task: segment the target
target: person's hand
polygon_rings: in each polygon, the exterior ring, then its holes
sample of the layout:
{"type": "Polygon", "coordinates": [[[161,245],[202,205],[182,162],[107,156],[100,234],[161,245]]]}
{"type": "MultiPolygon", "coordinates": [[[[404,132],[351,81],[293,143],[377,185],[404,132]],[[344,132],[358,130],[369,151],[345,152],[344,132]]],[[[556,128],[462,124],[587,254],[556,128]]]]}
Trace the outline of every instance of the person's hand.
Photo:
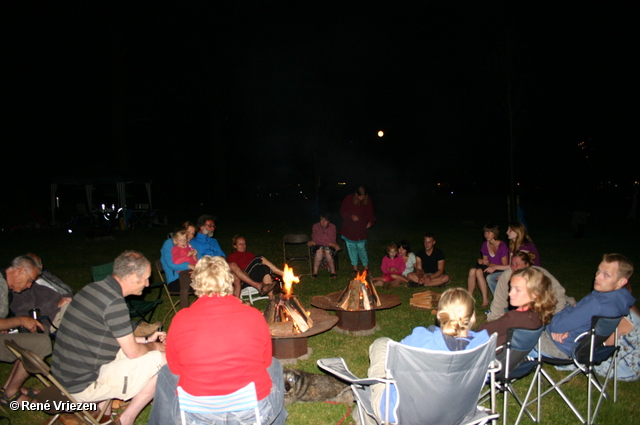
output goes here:
{"type": "Polygon", "coordinates": [[[310,248],[311,247],[315,245],[315,242],[311,241],[308,241],[307,244],[310,248]]]}
{"type": "Polygon", "coordinates": [[[352,215],[352,221],[359,221],[359,217],[357,215],[353,214],[352,215]]]}
{"type": "Polygon", "coordinates": [[[370,223],[369,221],[366,226],[367,229],[371,227],[372,225],[371,221],[370,223]]]}
{"type": "Polygon", "coordinates": [[[21,326],[28,330],[29,332],[34,333],[39,329],[43,331],[44,331],[44,327],[41,322],[28,316],[21,316],[20,319],[20,326],[21,326]]]}
{"type": "Polygon", "coordinates": [[[166,351],[166,344],[163,342],[153,342],[148,344],[151,345],[153,350],[164,352],[166,351]]]}
{"type": "Polygon", "coordinates": [[[195,269],[195,265],[189,264],[188,267],[190,270],[194,270],[195,269]]]}
{"type": "Polygon", "coordinates": [[[489,273],[488,274],[495,272],[496,270],[495,266],[490,266],[485,269],[485,273],[489,273]]]}
{"type": "Polygon", "coordinates": [[[60,308],[65,305],[71,302],[72,300],[72,298],[70,297],[64,297],[62,298],[61,298],[57,305],[58,307],[59,308],[60,308]]]}
{"type": "Polygon", "coordinates": [[[196,258],[198,253],[196,249],[191,249],[189,253],[188,252],[188,256],[192,256],[192,257],[196,258]]]}
{"type": "Polygon", "coordinates": [[[154,342],[160,342],[164,343],[166,340],[166,332],[158,331],[155,332],[155,333],[148,337],[148,340],[154,342]]]}
{"type": "Polygon", "coordinates": [[[557,342],[562,343],[563,343],[566,338],[567,338],[569,334],[568,332],[562,333],[553,333],[552,331],[551,335],[552,339],[557,342]]]}

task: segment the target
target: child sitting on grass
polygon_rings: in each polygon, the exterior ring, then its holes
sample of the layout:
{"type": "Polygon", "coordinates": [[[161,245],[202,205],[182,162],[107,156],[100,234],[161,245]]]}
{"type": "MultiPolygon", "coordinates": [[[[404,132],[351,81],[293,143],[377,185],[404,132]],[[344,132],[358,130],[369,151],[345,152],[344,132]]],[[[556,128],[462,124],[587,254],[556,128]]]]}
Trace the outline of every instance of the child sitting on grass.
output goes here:
{"type": "Polygon", "coordinates": [[[381,286],[383,285],[391,287],[396,287],[404,281],[402,273],[405,271],[406,265],[403,258],[398,255],[398,246],[394,243],[390,243],[387,247],[387,255],[382,259],[381,269],[384,275],[372,278],[372,283],[376,286],[381,286]]]}

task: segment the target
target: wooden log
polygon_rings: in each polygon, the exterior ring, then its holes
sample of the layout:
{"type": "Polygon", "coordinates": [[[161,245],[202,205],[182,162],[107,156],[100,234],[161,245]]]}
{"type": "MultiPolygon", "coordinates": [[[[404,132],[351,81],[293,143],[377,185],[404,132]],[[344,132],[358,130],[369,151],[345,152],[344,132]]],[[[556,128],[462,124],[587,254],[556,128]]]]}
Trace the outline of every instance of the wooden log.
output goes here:
{"type": "Polygon", "coordinates": [[[309,327],[313,327],[313,322],[312,318],[308,315],[306,310],[302,304],[299,300],[294,294],[288,301],[300,314],[300,315],[304,317],[305,322],[307,323],[309,327]]]}

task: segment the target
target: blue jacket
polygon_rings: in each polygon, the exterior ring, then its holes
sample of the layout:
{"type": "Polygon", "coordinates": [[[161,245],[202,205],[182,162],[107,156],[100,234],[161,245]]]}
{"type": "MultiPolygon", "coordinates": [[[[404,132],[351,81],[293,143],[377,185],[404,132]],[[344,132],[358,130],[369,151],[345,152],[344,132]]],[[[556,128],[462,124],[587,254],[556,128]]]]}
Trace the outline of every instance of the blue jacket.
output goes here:
{"type": "Polygon", "coordinates": [[[215,256],[221,256],[226,258],[226,256],[222,250],[217,240],[214,238],[209,237],[199,232],[198,232],[194,238],[190,242],[191,246],[198,251],[198,259],[199,259],[206,255],[215,256]]]}
{"type": "Polygon", "coordinates": [[[547,327],[547,332],[552,333],[562,333],[569,332],[568,337],[561,343],[554,341],[557,347],[563,351],[566,355],[571,356],[575,339],[583,333],[588,331],[591,324],[591,318],[594,316],[615,317],[629,314],[629,309],[635,304],[635,299],[625,287],[620,289],[608,292],[599,292],[594,290],[575,305],[566,307],[562,310],[554,315],[550,323],[547,327]]]}
{"type": "Polygon", "coordinates": [[[168,238],[163,244],[161,251],[161,261],[163,268],[165,272],[167,284],[178,279],[178,274],[180,271],[189,270],[188,264],[190,263],[186,262],[179,264],[173,263],[172,252],[173,242],[171,238],[168,238]]]}

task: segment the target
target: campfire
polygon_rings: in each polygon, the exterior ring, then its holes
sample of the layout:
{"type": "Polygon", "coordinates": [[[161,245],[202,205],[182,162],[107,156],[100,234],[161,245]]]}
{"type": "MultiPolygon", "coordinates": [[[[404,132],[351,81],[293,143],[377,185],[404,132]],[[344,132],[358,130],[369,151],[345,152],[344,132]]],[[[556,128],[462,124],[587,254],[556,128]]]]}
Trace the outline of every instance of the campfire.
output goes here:
{"type": "Polygon", "coordinates": [[[285,264],[282,280],[284,284],[282,293],[273,296],[264,312],[265,318],[270,327],[272,336],[288,336],[303,333],[310,329],[313,325],[313,320],[311,319],[310,312],[305,309],[300,301],[293,293],[293,283],[299,283],[299,278],[294,275],[292,268],[285,264]]]}
{"type": "Polygon", "coordinates": [[[357,274],[357,275],[340,294],[337,306],[342,309],[347,311],[368,310],[381,306],[381,302],[374,285],[370,284],[366,279],[367,275],[367,270],[357,274]]]}

